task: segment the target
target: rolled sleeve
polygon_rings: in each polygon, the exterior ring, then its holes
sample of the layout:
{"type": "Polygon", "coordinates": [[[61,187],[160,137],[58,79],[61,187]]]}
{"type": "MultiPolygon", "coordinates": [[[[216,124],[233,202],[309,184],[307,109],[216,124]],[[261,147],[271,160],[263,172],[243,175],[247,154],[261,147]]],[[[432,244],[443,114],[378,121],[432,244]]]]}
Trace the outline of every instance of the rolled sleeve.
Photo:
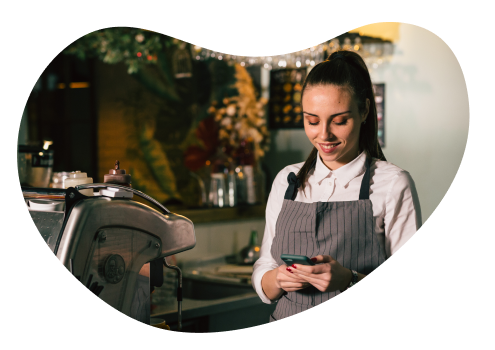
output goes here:
{"type": "Polygon", "coordinates": [[[407,171],[399,171],[391,183],[385,202],[386,210],[384,221],[385,227],[386,251],[388,256],[393,254],[412,237],[413,234],[420,228],[422,223],[420,206],[418,196],[413,179],[407,171]]]}

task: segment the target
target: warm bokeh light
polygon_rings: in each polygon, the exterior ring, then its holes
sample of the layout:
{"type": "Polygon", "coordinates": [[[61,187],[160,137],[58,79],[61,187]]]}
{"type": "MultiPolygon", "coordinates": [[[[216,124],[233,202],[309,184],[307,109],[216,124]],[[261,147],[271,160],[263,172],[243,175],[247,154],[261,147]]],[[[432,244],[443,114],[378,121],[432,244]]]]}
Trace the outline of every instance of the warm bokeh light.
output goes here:
{"type": "MultiPolygon", "coordinates": [[[[73,88],[71,89],[78,88],[87,88],[91,85],[87,82],[73,82],[69,84],[69,88],[73,88]]],[[[58,89],[65,89],[66,87],[65,83],[60,83],[57,85],[58,89]]]]}
{"type": "Polygon", "coordinates": [[[49,146],[53,144],[53,142],[51,141],[47,141],[45,140],[43,145],[43,149],[46,150],[48,150],[49,146]]]}
{"type": "Polygon", "coordinates": [[[381,23],[376,23],[363,26],[350,31],[350,33],[357,33],[362,36],[366,36],[382,38],[380,39],[384,40],[388,40],[394,42],[398,41],[400,28],[400,23],[396,22],[383,22],[381,23]]]}

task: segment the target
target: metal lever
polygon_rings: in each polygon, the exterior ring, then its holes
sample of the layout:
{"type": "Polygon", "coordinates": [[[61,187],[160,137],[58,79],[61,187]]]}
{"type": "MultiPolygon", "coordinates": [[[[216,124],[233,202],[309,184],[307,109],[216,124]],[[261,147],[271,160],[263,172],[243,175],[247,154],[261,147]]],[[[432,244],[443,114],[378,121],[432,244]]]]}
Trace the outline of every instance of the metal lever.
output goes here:
{"type": "Polygon", "coordinates": [[[182,331],[182,273],[179,267],[167,264],[166,258],[163,258],[164,265],[169,269],[173,269],[177,271],[178,279],[179,283],[178,284],[177,294],[178,308],[178,331],[182,331]]]}
{"type": "Polygon", "coordinates": [[[91,184],[83,184],[75,186],[76,190],[102,188],[106,188],[111,187],[121,189],[127,191],[132,192],[136,195],[152,203],[161,209],[162,209],[165,214],[170,214],[170,212],[167,208],[157,201],[151,197],[144,193],[133,188],[116,184],[106,183],[95,183],[91,184]]]}

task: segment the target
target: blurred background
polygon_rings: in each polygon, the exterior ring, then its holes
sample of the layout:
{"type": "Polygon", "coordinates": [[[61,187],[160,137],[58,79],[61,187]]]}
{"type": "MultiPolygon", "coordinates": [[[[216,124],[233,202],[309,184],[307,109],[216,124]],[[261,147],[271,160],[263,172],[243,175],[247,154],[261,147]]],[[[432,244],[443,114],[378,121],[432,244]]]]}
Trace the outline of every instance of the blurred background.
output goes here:
{"type": "Polygon", "coordinates": [[[302,51],[271,57],[244,57],[213,51],[160,34],[137,28],[109,28],[90,33],[72,43],[58,55],[41,74],[24,109],[18,137],[18,165],[21,185],[38,187],[61,187],[68,173],[78,170],[100,183],[118,159],[121,169],[132,175],[132,186],[158,200],[172,211],[190,218],[195,224],[197,244],[195,248],[174,257],[179,264],[196,263],[221,257],[238,255],[249,246],[259,246],[264,229],[264,210],[272,181],[279,171],[287,165],[304,161],[312,148],[303,130],[300,103],[302,82],[310,69],[337,49],[355,50],[364,58],[374,82],[379,121],[379,138],[387,160],[410,172],[416,184],[421,204],[424,223],[439,204],[453,180],[462,159],[468,132],[468,98],[463,74],[455,57],[447,45],[432,33],[416,26],[398,23],[379,23],[359,28],[302,51]]]}

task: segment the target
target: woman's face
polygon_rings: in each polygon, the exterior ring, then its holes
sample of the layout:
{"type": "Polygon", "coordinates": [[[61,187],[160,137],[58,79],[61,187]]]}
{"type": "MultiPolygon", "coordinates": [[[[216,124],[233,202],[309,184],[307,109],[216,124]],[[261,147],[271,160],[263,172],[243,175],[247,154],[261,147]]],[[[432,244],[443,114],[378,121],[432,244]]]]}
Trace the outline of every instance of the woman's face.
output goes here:
{"type": "Polygon", "coordinates": [[[320,156],[325,165],[331,170],[335,170],[356,158],[359,154],[359,138],[361,125],[365,120],[368,114],[369,108],[369,100],[366,101],[366,109],[363,113],[359,113],[357,103],[351,94],[348,89],[332,85],[320,85],[318,86],[307,86],[304,92],[302,101],[304,120],[304,126],[306,134],[310,141],[318,150],[320,156]]]}

